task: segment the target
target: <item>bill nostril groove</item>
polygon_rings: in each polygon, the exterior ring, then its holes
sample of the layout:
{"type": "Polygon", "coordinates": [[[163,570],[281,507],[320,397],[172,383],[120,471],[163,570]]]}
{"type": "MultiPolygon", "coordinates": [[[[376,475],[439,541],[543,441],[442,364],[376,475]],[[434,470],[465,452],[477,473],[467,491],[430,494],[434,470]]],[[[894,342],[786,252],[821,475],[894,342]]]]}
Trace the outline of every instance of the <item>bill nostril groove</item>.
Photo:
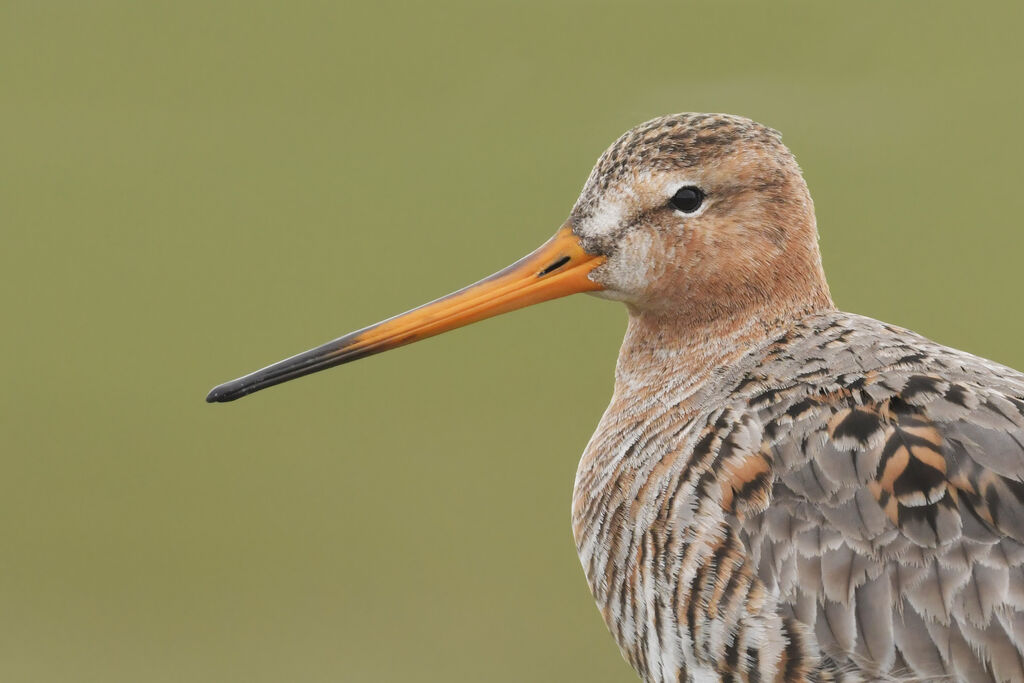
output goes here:
{"type": "Polygon", "coordinates": [[[570,258],[569,256],[566,256],[553,263],[548,266],[538,274],[538,277],[542,277],[560,268],[564,265],[569,262],[570,258]]]}

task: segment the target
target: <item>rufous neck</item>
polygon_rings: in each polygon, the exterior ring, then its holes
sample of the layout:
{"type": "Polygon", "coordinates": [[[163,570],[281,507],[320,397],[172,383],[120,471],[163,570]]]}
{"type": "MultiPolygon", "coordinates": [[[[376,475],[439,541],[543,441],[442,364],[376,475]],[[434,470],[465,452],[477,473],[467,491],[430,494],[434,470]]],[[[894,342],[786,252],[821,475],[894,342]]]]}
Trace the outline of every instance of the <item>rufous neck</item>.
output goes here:
{"type": "Polygon", "coordinates": [[[616,385],[634,386],[639,382],[657,382],[660,376],[685,374],[697,383],[710,376],[717,368],[729,365],[753,349],[777,338],[793,325],[809,316],[835,308],[829,299],[809,305],[783,309],[749,311],[741,317],[704,320],[685,315],[662,311],[656,312],[630,309],[628,325],[616,368],[616,385]]]}

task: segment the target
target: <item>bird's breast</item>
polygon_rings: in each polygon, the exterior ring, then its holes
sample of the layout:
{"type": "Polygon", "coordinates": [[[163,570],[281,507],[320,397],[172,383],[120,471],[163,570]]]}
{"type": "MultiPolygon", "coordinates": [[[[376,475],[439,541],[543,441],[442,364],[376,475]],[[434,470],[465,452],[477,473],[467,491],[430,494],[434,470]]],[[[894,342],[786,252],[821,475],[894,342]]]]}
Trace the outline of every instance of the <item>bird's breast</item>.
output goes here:
{"type": "Polygon", "coordinates": [[[695,460],[707,415],[689,413],[678,401],[668,400],[656,387],[638,404],[636,395],[617,393],[581,458],[574,491],[573,526],[579,557],[602,616],[627,659],[639,671],[650,670],[649,657],[659,659],[658,670],[678,670],[685,655],[677,620],[678,610],[668,608],[680,580],[686,578],[685,544],[698,536],[716,536],[715,529],[703,529],[705,522],[714,527],[722,518],[719,489],[709,475],[708,464],[695,460]]]}
{"type": "Polygon", "coordinates": [[[764,661],[777,659],[782,646],[777,634],[784,631],[776,616],[762,617],[763,589],[754,578],[733,526],[738,499],[733,493],[740,479],[752,479],[768,470],[758,451],[761,441],[758,424],[749,416],[730,408],[730,398],[764,359],[767,343],[735,349],[727,358],[705,355],[702,365],[639,363],[624,373],[622,357],[613,398],[580,460],[574,490],[573,527],[579,558],[602,616],[628,662],[648,680],[675,680],[680,671],[695,676],[711,664],[698,650],[718,647],[715,642],[697,643],[745,619],[751,638],[765,640],[764,661]]]}

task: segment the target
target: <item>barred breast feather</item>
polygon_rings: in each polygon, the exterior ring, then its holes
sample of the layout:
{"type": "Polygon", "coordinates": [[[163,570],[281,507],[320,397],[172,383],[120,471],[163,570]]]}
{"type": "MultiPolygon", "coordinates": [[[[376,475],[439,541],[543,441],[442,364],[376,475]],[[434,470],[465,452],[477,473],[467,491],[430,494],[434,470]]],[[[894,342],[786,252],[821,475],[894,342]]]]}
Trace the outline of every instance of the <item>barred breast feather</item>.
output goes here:
{"type": "Polygon", "coordinates": [[[648,680],[777,680],[794,681],[917,680],[1024,681],[1024,374],[874,320],[832,310],[808,317],[729,363],[711,366],[702,377],[663,368],[655,379],[618,384],[614,400],[580,464],[574,506],[574,527],[581,560],[604,617],[628,661],[648,680]]]}

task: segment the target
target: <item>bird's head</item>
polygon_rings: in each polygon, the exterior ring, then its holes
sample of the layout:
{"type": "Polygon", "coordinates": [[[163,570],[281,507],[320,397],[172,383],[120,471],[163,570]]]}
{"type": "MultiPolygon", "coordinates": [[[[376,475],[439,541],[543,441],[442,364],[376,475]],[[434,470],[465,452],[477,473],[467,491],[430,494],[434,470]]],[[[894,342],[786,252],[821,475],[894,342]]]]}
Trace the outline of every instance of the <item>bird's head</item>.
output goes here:
{"type": "Polygon", "coordinates": [[[599,158],[568,220],[584,249],[607,259],[589,277],[603,288],[597,295],[626,302],[632,308],[680,315],[683,319],[710,320],[792,297],[827,298],[818,249],[813,205],[799,167],[777,132],[743,117],[719,114],[681,114],[656,118],[625,133],[599,158]]]}
{"type": "Polygon", "coordinates": [[[751,313],[769,304],[809,309],[829,302],[818,251],[813,206],[798,166],[776,132],[745,118],[726,115],[682,114],[657,118],[628,131],[600,157],[568,219],[549,242],[507,268],[462,290],[215,388],[206,399],[211,402],[230,401],[266,387],[393,348],[508,311],[577,292],[589,292],[625,302],[633,312],[673,316],[683,324],[707,322],[751,313]]]}

